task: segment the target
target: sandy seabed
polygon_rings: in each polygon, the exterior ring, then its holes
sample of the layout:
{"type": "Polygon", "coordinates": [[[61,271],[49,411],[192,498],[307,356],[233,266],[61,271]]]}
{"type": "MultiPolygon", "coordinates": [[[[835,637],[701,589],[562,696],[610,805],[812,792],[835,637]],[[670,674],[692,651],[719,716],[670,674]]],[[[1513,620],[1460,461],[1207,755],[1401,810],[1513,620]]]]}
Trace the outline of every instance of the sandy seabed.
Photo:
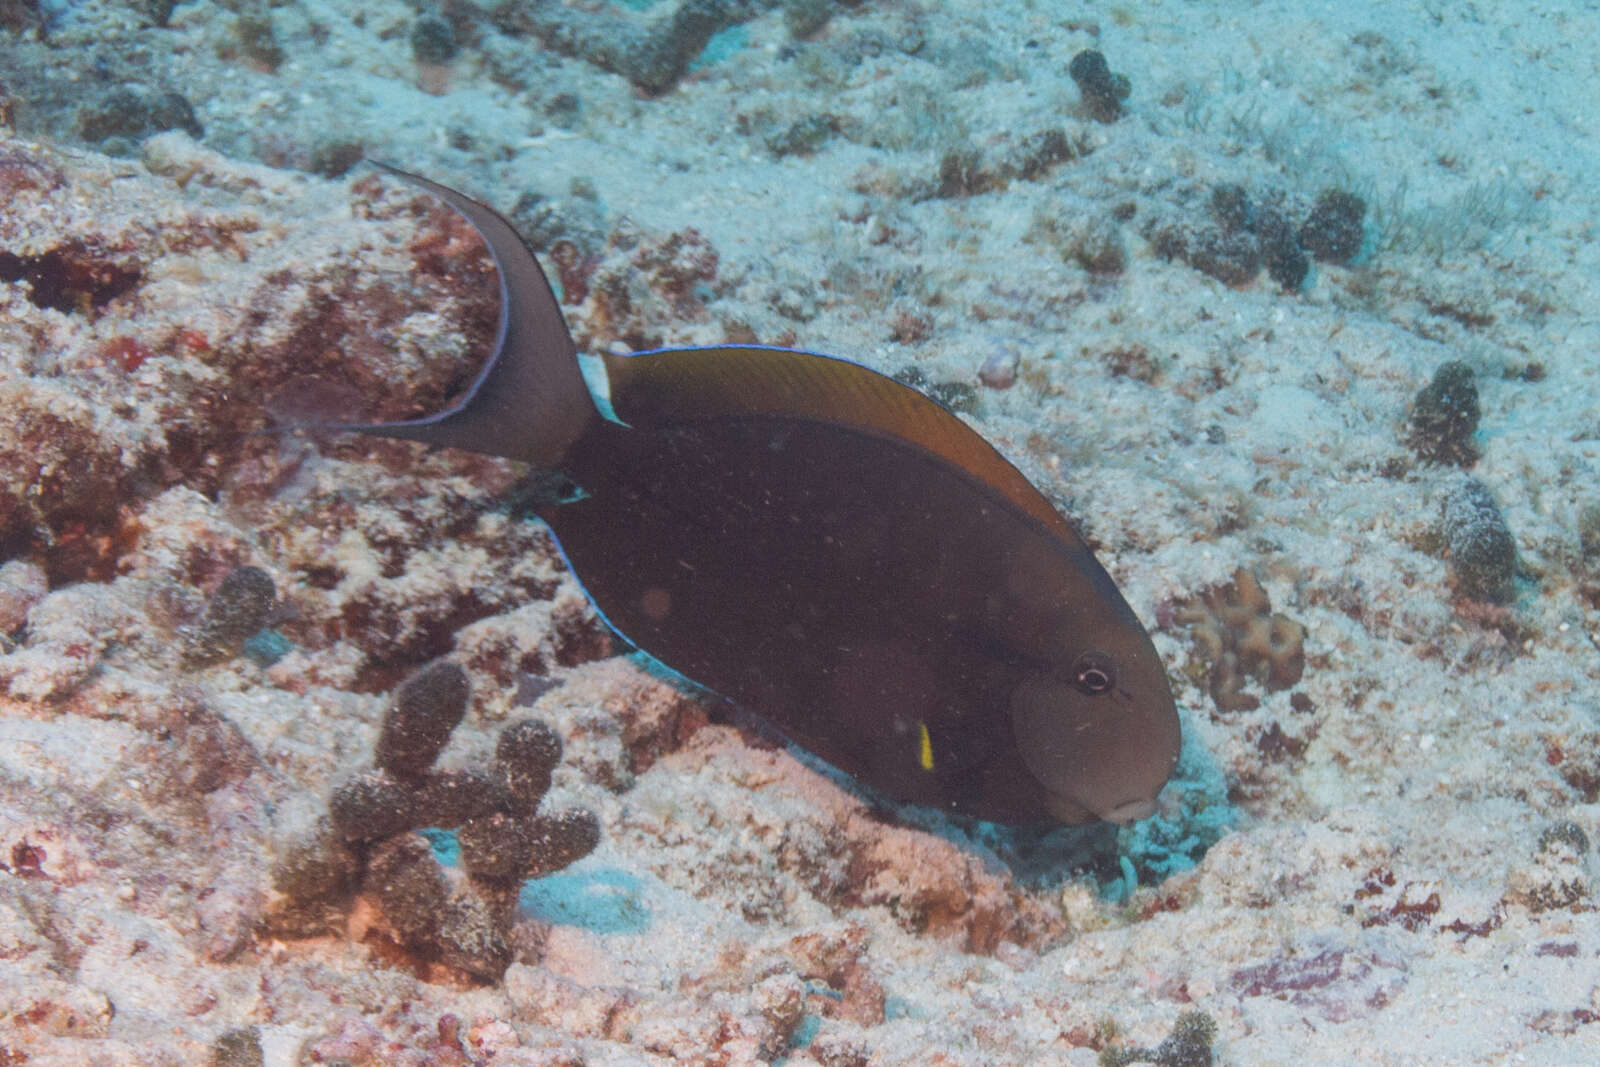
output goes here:
{"type": "Polygon", "coordinates": [[[183,3],[101,2],[0,8],[0,823],[0,1064],[1095,1064],[1103,1049],[1157,1047],[1188,1011],[1214,1019],[1217,1063],[1580,1064],[1600,1060],[1600,928],[1594,891],[1600,824],[1600,360],[1594,93],[1600,14],[1585,5],[883,3],[744,5],[689,71],[635,70],[551,30],[593,13],[649,41],[664,10],[448,2],[425,33],[407,2],[183,3]],[[572,329],[587,349],[757,341],[835,353],[917,381],[963,414],[1077,522],[1152,633],[1173,679],[1189,747],[1153,824],[1091,840],[1085,870],[1025,861],[992,836],[887,815],[805,761],[722,722],[705,699],[621,655],[542,529],[501,505],[522,473],[508,463],[345,437],[259,435],[274,417],[395,417],[434,409],[466,379],[494,336],[494,271],[470,230],[432,200],[354,163],[365,153],[453,184],[509,213],[560,276],[572,329]],[[505,721],[540,717],[567,742],[547,805],[594,811],[602,840],[590,857],[523,888],[503,976],[487,982],[410,942],[360,885],[296,900],[285,866],[314,834],[337,784],[367,766],[394,685],[439,655],[465,666],[474,696],[442,763],[483,766],[505,721]],[[1242,568],[1304,632],[1305,670],[1291,686],[1222,686],[1184,608],[1242,568]],[[1300,228],[1330,189],[1361,198],[1360,251],[1314,263],[1298,288],[1274,281],[1268,216],[1300,228]],[[195,656],[208,598],[239,565],[264,569],[278,592],[267,626],[240,655],[195,656]],[[1450,360],[1470,368],[1482,414],[1467,452],[1438,463],[1411,436],[1417,395],[1450,360]],[[1470,538],[1444,516],[1464,492],[1492,500],[1516,554],[1498,593],[1463,568],[1470,538]],[[1121,117],[1101,122],[1065,71],[1089,47],[1131,83],[1121,117]]]}

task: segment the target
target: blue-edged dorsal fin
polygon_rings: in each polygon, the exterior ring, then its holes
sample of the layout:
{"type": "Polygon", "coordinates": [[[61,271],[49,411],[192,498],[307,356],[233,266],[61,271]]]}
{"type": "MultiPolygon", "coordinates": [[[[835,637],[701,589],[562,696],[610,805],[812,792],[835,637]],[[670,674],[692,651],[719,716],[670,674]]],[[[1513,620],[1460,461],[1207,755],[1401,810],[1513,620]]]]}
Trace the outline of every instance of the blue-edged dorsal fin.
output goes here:
{"type": "Polygon", "coordinates": [[[495,346],[470,387],[447,408],[426,418],[388,423],[345,425],[334,429],[421,442],[510,458],[549,468],[558,466],[568,447],[598,414],[579,367],[574,344],[549,283],[534,256],[509,223],[492,209],[440,184],[375,161],[374,166],[438,197],[459,212],[484,240],[495,263],[499,281],[499,320],[495,346]]]}

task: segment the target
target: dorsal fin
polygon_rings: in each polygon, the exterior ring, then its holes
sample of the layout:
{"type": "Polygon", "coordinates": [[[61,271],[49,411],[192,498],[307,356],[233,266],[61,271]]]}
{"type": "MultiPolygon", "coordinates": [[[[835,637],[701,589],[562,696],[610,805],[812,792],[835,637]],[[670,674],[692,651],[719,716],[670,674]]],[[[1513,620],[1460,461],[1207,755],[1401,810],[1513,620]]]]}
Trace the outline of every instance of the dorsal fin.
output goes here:
{"type": "Polygon", "coordinates": [[[543,467],[557,467],[567,448],[598,414],[577,362],[576,349],[549,284],[534,255],[504,218],[488,207],[437,183],[374,161],[376,167],[440,198],[464,216],[486,243],[496,265],[499,285],[499,323],[494,347],[472,384],[450,407],[424,418],[390,423],[337,426],[339,430],[417,441],[525,461],[543,467]]]}
{"type": "Polygon", "coordinates": [[[786,349],[750,345],[665,350],[605,358],[616,417],[629,425],[648,427],[669,421],[741,414],[783,414],[837,424],[903,441],[937,455],[988,486],[1069,543],[1082,544],[1078,534],[1029,481],[992,446],[951,412],[912,388],[849,360],[786,349]]]}

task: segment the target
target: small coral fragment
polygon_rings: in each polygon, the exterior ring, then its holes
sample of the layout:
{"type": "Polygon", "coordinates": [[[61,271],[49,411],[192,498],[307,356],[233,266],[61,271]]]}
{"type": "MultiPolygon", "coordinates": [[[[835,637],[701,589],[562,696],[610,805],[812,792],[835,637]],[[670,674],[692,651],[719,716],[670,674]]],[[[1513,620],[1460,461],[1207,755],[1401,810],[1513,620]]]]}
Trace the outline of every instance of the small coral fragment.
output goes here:
{"type": "Polygon", "coordinates": [[[259,1027],[249,1026],[226,1031],[213,1042],[211,1063],[216,1067],[262,1067],[264,1060],[259,1027]]]}
{"type": "Polygon", "coordinates": [[[1068,72],[1078,87],[1085,107],[1091,117],[1100,122],[1109,124],[1120,118],[1123,112],[1122,101],[1130,95],[1131,85],[1127,77],[1112,72],[1103,53],[1096,50],[1084,50],[1074,56],[1069,65],[1068,72]]]}
{"type": "Polygon", "coordinates": [[[186,641],[185,660],[192,665],[206,665],[223,661],[237,654],[247,640],[267,624],[276,599],[275,585],[266,571],[254,566],[240,566],[229,572],[208,601],[202,619],[186,641]]]}
{"type": "Polygon", "coordinates": [[[1310,260],[1300,245],[1289,222],[1281,214],[1268,210],[1261,213],[1255,224],[1255,230],[1259,240],[1264,264],[1270,277],[1286,292],[1297,291],[1303,286],[1310,269],[1310,260]]]}
{"type": "Polygon", "coordinates": [[[1447,494],[1442,503],[1442,528],[1452,575],[1457,593],[1466,599],[1504,605],[1513,598],[1516,563],[1516,549],[1511,533],[1492,495],[1482,482],[1467,478],[1447,494]]]}
{"type": "MultiPolygon", "coordinates": [[[[596,11],[585,5],[545,4],[501,4],[497,21],[502,29],[512,33],[527,32],[538,36],[548,50],[580,59],[623,76],[648,95],[660,95],[673,87],[716,34],[751,19],[779,5],[778,0],[684,0],[674,5],[660,5],[667,13],[643,15],[605,10],[618,5],[603,5],[596,11]]],[[[812,33],[821,23],[815,19],[806,19],[812,33]]]]}
{"type": "Polygon", "coordinates": [[[1233,583],[1207,591],[1174,607],[1174,621],[1189,626],[1198,648],[1210,663],[1209,689],[1219,711],[1251,710],[1259,706],[1259,698],[1243,690],[1247,680],[1254,678],[1272,692],[1297,685],[1305,670],[1304,627],[1286,616],[1273,613],[1267,593],[1254,576],[1241,568],[1235,572],[1233,583]]]}
{"type": "Polygon", "coordinates": [[[1473,440],[1480,418],[1479,396],[1472,370],[1466,363],[1452,360],[1440,365],[1428,384],[1415,397],[1410,414],[1407,444],[1418,457],[1426,461],[1470,468],[1479,457],[1479,449],[1473,440]]]}
{"type": "Polygon", "coordinates": [[[783,129],[770,132],[765,139],[766,148],[775,156],[780,158],[791,155],[806,157],[814,155],[837,130],[838,120],[826,115],[809,115],[796,120],[783,129]]]}
{"type": "Polygon", "coordinates": [[[1364,238],[1363,221],[1367,205],[1361,197],[1343,190],[1331,189],[1322,193],[1299,233],[1299,245],[1319,261],[1340,264],[1348,263],[1360,252],[1364,238]]]}
{"type": "Polygon", "coordinates": [[[1103,217],[1091,219],[1072,230],[1064,249],[1065,257],[1075,262],[1090,274],[1102,277],[1120,274],[1127,268],[1128,256],[1120,231],[1112,220],[1103,217]]]}
{"type": "MultiPolygon", "coordinates": [[[[949,148],[940,158],[937,175],[929,183],[925,195],[941,198],[960,198],[1002,190],[1015,180],[1036,180],[1058,164],[1086,155],[1090,148],[1085,140],[1071,138],[1063,128],[1049,127],[1015,137],[998,150],[971,144],[962,144],[949,148]]],[[[1066,229],[1052,220],[1040,223],[1046,231],[1061,231],[1066,229]]]]}
{"type": "Polygon", "coordinates": [[[1175,1020],[1172,1034],[1155,1047],[1107,1048],[1099,1056],[1100,1067],[1122,1067],[1127,1064],[1149,1063],[1164,1067],[1209,1067],[1214,1062],[1212,1046],[1216,1033],[1216,1024],[1210,1016],[1201,1012],[1185,1012],[1175,1020]]]}
{"type": "Polygon", "coordinates": [[[1210,202],[1210,212],[1225,232],[1236,232],[1250,227],[1254,214],[1254,210],[1248,193],[1241,185],[1226,182],[1213,190],[1210,202]]]}
{"type": "Polygon", "coordinates": [[[1568,847],[1579,859],[1587,857],[1590,847],[1589,839],[1581,827],[1570,821],[1564,821],[1550,826],[1541,832],[1538,841],[1538,850],[1548,851],[1558,847],[1568,847]]]}
{"type": "Polygon", "coordinates": [[[409,38],[416,66],[419,87],[432,95],[443,95],[449,88],[451,63],[459,53],[459,44],[454,27],[448,18],[435,11],[424,11],[413,24],[409,38]]]}
{"type": "Polygon", "coordinates": [[[1189,253],[1189,261],[1194,268],[1232,287],[1242,287],[1251,283],[1261,268],[1261,251],[1259,242],[1252,234],[1245,232],[1229,233],[1211,229],[1199,235],[1189,253]]]}
{"type": "Polygon", "coordinates": [[[413,23],[409,38],[413,54],[418,63],[431,64],[446,64],[455,58],[459,51],[459,46],[454,29],[449,20],[434,12],[425,12],[413,23]]]}
{"type": "MultiPolygon", "coordinates": [[[[239,15],[232,24],[232,34],[237,46],[237,55],[265,74],[276,72],[286,59],[286,54],[276,35],[272,21],[264,11],[257,13],[248,11],[239,15]]],[[[224,47],[223,54],[230,54],[233,49],[224,47]]]]}
{"type": "Polygon", "coordinates": [[[1145,235],[1161,258],[1180,260],[1236,289],[1250,285],[1263,267],[1285,293],[1302,290],[1310,274],[1311,260],[1303,241],[1305,230],[1292,225],[1281,197],[1254,198],[1243,186],[1227,182],[1211,190],[1206,220],[1191,223],[1157,216],[1145,225],[1145,235]]]}

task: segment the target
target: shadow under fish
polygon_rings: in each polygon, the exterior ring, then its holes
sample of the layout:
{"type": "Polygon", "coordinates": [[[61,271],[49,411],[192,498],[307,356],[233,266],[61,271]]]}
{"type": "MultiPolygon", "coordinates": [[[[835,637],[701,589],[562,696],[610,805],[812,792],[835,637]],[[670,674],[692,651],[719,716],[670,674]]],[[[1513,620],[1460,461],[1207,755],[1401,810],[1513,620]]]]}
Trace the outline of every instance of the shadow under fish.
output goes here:
{"type": "Polygon", "coordinates": [[[785,737],[889,798],[1001,824],[1128,822],[1148,816],[1178,757],[1181,732],[1164,667],[1141,624],[1082,539],[1020,472],[956,416],[913,389],[848,360],[756,345],[669,349],[623,356],[580,357],[537,259],[503,218],[486,206],[427,179],[381,167],[452,205],[485,239],[499,271],[500,309],[496,347],[470,388],[447,409],[424,419],[336,428],[507,457],[559,475],[568,485],[534,504],[590,598],[612,629],[677,672],[761,716],[785,737]]]}

